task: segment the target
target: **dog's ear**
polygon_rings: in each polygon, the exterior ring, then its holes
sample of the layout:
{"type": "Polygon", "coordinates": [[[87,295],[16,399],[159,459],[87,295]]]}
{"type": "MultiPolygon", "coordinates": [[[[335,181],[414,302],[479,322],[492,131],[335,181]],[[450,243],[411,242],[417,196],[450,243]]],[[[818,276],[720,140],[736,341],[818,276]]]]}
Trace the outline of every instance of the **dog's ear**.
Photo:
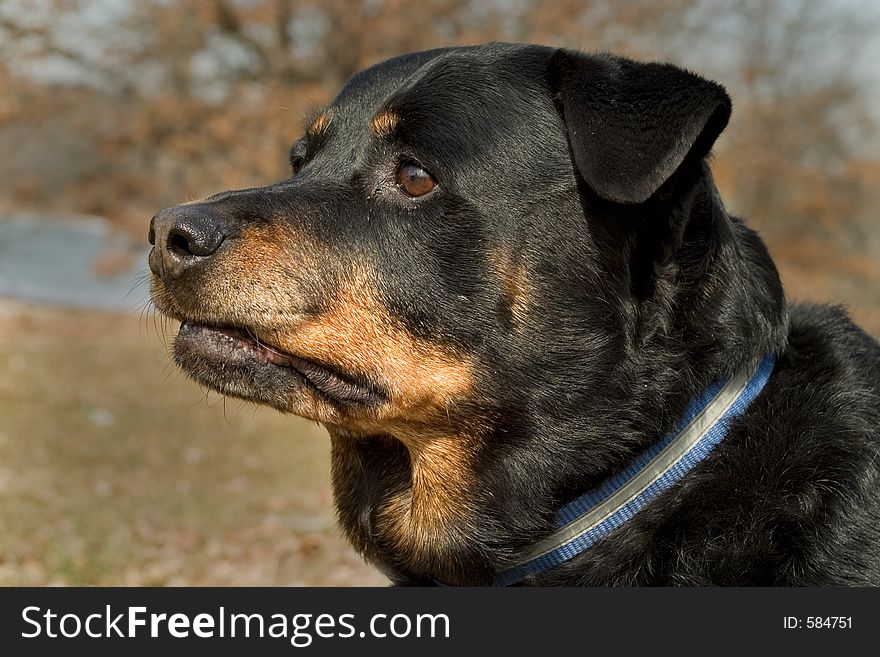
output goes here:
{"type": "Polygon", "coordinates": [[[669,64],[652,63],[646,64],[607,55],[587,55],[567,50],[558,50],[551,59],[549,77],[566,129],[577,167],[586,183],[601,197],[619,203],[642,203],[676,172],[685,160],[703,159],[726,125],[731,111],[730,99],[722,86],[669,64]]]}

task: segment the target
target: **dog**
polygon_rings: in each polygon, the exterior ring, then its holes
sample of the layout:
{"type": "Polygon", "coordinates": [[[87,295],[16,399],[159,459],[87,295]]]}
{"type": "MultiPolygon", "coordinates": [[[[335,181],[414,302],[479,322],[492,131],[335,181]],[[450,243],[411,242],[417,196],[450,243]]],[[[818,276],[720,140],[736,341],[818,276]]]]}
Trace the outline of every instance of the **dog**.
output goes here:
{"type": "Polygon", "coordinates": [[[351,545],[398,585],[879,585],[880,572],[880,346],[835,307],[787,304],[775,265],[758,234],[724,210],[706,158],[732,112],[725,88],[673,65],[531,45],[488,44],[432,50],[396,57],[356,74],[290,149],[291,178],[265,187],[230,191],[163,210],[151,220],[151,295],[159,312],[182,322],[173,349],[175,360],[195,381],[223,393],[317,421],[327,427],[332,445],[332,484],[339,522],[351,545]]]}

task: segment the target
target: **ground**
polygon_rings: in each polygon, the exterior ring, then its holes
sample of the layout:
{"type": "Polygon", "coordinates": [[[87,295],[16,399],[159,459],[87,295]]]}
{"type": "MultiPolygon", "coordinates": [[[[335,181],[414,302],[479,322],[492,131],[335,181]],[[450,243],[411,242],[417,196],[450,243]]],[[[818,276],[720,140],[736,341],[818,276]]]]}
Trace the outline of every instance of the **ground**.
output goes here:
{"type": "Polygon", "coordinates": [[[153,317],[52,309],[0,299],[0,585],[384,585],[388,582],[349,548],[340,535],[333,514],[329,484],[329,439],[323,429],[306,421],[210,394],[189,381],[171,365],[164,344],[168,334],[153,317]]]}

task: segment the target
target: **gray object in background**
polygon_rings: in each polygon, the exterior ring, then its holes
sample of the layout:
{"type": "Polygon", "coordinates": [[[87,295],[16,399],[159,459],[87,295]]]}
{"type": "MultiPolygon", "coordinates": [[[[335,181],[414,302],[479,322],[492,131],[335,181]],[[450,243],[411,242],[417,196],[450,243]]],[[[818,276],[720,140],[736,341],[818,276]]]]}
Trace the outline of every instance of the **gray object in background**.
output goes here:
{"type": "Polygon", "coordinates": [[[146,257],[149,249],[136,246],[111,230],[105,221],[97,217],[74,217],[66,218],[44,217],[1,217],[0,222],[0,297],[11,297],[66,306],[114,311],[134,311],[148,299],[147,268],[146,257]],[[107,257],[108,253],[131,254],[130,266],[120,268],[106,277],[96,272],[102,257],[107,257]]]}

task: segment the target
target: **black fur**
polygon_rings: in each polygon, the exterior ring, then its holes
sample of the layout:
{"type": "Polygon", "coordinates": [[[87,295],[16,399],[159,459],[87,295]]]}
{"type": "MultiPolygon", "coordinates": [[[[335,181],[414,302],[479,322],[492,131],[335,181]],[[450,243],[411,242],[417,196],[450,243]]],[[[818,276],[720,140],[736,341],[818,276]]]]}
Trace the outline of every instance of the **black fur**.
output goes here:
{"type": "Polygon", "coordinates": [[[335,427],[334,451],[353,450],[354,457],[334,460],[334,484],[341,525],[357,549],[400,584],[484,584],[553,527],[553,516],[563,503],[594,486],[675,425],[688,402],[719,377],[734,374],[769,353],[777,356],[776,370],[762,393],[708,458],[625,525],[574,560],[524,583],[544,585],[779,585],[880,584],[880,347],[835,308],[787,305],[776,269],[760,237],[722,206],[705,158],[729,118],[730,102],[721,86],[672,66],[531,46],[495,44],[406,55],[355,75],[332,106],[333,120],[319,142],[302,142],[291,149],[302,169],[290,181],[213,200],[239,223],[286,220],[338,253],[317,275],[309,307],[317,308],[349,262],[368,262],[389,313],[413,335],[479,362],[477,390],[450,410],[450,426],[477,418],[484,430],[474,444],[467,516],[455,526],[439,529],[417,553],[401,551],[377,530],[383,501],[409,485],[412,466],[405,445],[388,434],[351,438],[335,427]],[[384,182],[401,160],[416,160],[438,179],[438,189],[425,199],[406,199],[384,182]],[[518,317],[491,262],[501,250],[521,275],[528,309],[518,317]],[[401,118],[392,135],[377,140],[368,129],[370,118],[387,107],[401,118]]]}

